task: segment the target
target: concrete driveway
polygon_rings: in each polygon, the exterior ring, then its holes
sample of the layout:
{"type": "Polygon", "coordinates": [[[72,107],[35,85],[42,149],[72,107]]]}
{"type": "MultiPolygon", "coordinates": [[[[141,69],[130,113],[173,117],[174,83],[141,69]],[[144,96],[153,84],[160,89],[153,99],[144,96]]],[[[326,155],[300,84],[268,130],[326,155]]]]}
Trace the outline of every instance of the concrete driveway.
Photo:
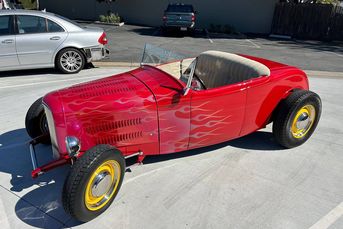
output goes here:
{"type": "MultiPolygon", "coordinates": [[[[46,70],[15,72],[0,76],[0,102],[1,106],[0,127],[0,224],[2,228],[149,228],[288,228],[343,228],[343,125],[342,121],[343,105],[342,99],[343,75],[339,78],[336,73],[309,72],[311,88],[320,95],[323,101],[323,114],[317,130],[307,143],[299,147],[289,150],[282,149],[275,142],[271,133],[271,126],[258,132],[242,138],[214,146],[185,152],[178,154],[146,158],[144,166],[134,167],[131,173],[127,172],[123,185],[114,203],[104,214],[92,221],[84,224],[75,221],[65,214],[61,205],[61,190],[68,171],[68,166],[51,171],[35,180],[30,177],[31,165],[28,148],[26,143],[29,139],[24,128],[24,120],[27,109],[37,98],[54,89],[120,72],[127,69],[103,68],[86,70],[76,75],[62,75],[46,70]]],[[[37,148],[40,164],[51,159],[51,147],[42,145],[37,148]]]]}

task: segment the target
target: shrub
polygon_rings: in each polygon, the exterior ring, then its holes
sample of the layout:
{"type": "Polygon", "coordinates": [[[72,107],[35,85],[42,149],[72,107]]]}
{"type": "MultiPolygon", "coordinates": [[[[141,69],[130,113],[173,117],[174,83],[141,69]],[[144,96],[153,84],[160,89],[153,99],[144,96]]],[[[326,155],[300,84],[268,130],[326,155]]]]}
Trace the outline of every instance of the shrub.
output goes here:
{"type": "Polygon", "coordinates": [[[110,23],[120,23],[121,21],[121,19],[119,15],[114,13],[110,13],[107,15],[101,15],[100,14],[99,19],[101,22],[110,23]]]}

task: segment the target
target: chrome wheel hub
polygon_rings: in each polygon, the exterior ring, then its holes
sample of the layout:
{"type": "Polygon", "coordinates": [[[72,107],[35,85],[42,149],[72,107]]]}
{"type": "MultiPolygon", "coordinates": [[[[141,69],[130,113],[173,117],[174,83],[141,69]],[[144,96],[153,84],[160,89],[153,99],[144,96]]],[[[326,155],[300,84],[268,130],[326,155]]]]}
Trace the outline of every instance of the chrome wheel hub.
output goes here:
{"type": "Polygon", "coordinates": [[[82,65],[82,58],[78,52],[72,51],[67,51],[69,52],[65,52],[61,57],[60,62],[63,69],[69,72],[74,72],[80,69],[82,65]]]}
{"type": "Polygon", "coordinates": [[[111,177],[109,173],[105,171],[97,175],[92,186],[92,192],[93,196],[98,197],[102,196],[108,192],[111,187],[112,183],[111,177]]]}
{"type": "Polygon", "coordinates": [[[121,175],[120,172],[120,165],[117,161],[113,160],[108,160],[99,166],[92,174],[87,184],[85,192],[85,204],[88,209],[92,211],[98,210],[106,205],[110,201],[118,187],[121,175]]]}
{"type": "Polygon", "coordinates": [[[299,129],[306,129],[307,127],[310,123],[309,115],[308,114],[304,112],[305,113],[302,113],[299,117],[296,122],[296,127],[299,129]]]}
{"type": "Polygon", "coordinates": [[[308,133],[312,126],[314,122],[316,115],[315,109],[313,105],[308,104],[299,109],[297,113],[296,113],[291,125],[290,131],[294,138],[298,138],[299,139],[303,137],[308,133]]]}

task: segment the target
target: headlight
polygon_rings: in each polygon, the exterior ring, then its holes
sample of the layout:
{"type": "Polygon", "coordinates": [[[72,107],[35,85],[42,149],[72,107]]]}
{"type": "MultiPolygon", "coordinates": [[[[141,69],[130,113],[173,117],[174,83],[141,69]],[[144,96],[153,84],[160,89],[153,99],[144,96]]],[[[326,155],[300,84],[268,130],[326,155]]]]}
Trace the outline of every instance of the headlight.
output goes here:
{"type": "Polygon", "coordinates": [[[65,140],[66,142],[66,146],[68,153],[70,157],[74,157],[78,156],[79,152],[81,148],[80,142],[79,139],[73,136],[67,136],[65,140]]]}

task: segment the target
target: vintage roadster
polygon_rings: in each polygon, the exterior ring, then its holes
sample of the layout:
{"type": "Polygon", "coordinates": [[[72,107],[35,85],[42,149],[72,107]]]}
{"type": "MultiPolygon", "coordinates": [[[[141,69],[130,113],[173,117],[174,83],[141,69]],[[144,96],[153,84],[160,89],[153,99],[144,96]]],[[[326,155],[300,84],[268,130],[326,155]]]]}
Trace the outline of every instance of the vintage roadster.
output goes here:
{"type": "Polygon", "coordinates": [[[30,152],[33,166],[32,177],[36,177],[41,174],[58,166],[70,164],[71,168],[64,185],[62,196],[64,208],[71,215],[81,221],[90,221],[108,208],[120,189],[126,168],[126,159],[136,157],[137,163],[141,163],[146,156],[179,152],[220,143],[249,134],[260,129],[273,121],[273,133],[277,142],[284,147],[291,148],[305,143],[315,130],[321,115],[321,101],[318,95],[310,91],[306,74],[298,68],[260,58],[215,51],[207,51],[194,58],[179,60],[176,55],[172,59],[170,54],[156,48],[149,53],[147,48],[140,67],[132,71],[85,83],[52,92],[39,99],[30,107],[26,116],[26,130],[33,139],[30,143],[30,152]],[[39,143],[51,143],[54,160],[49,164],[37,166],[35,145],[39,143]],[[159,57],[158,53],[163,53],[164,59],[159,57]]]}

